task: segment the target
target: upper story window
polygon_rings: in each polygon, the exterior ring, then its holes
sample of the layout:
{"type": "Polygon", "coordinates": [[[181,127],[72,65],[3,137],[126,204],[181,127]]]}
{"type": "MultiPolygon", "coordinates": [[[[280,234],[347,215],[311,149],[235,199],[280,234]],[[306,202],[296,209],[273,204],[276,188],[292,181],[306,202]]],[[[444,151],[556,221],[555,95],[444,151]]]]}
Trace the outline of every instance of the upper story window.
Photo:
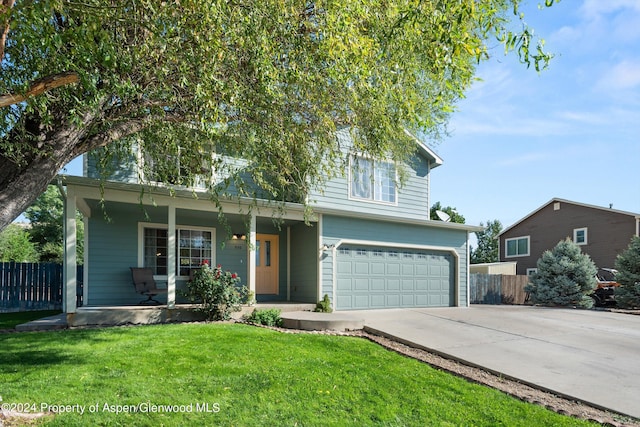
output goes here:
{"type": "Polygon", "coordinates": [[[178,153],[172,153],[168,152],[153,156],[149,153],[145,153],[144,160],[144,166],[145,178],[149,181],[158,183],[163,182],[169,184],[186,187],[206,189],[211,182],[214,170],[215,155],[211,146],[197,153],[187,153],[186,149],[178,148],[178,153]]]}
{"type": "Polygon", "coordinates": [[[578,245],[585,245],[588,243],[587,238],[587,227],[583,228],[573,229],[573,241],[578,245]]]}
{"type": "Polygon", "coordinates": [[[505,257],[509,257],[530,256],[530,240],[529,236],[524,236],[522,237],[510,238],[505,240],[505,257]]]}
{"type": "Polygon", "coordinates": [[[396,169],[392,162],[376,161],[357,156],[351,157],[350,168],[350,197],[354,198],[379,202],[395,204],[397,199],[396,176],[396,169]]]}

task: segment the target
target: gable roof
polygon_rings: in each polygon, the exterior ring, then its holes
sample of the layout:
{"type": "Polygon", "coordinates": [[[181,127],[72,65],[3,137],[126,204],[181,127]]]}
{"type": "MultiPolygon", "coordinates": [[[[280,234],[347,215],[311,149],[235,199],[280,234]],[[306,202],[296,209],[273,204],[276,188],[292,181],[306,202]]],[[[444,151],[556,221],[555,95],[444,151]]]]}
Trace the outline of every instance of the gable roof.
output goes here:
{"type": "Polygon", "coordinates": [[[640,219],[640,214],[626,211],[618,210],[611,208],[604,207],[576,202],[564,199],[558,198],[553,198],[548,202],[544,204],[535,210],[500,232],[497,236],[500,236],[534,215],[541,210],[546,207],[553,203],[558,202],[570,204],[577,206],[594,209],[626,215],[633,217],[636,219],[640,219]]]}
{"type": "Polygon", "coordinates": [[[440,166],[444,163],[441,157],[440,157],[421,140],[409,131],[405,129],[405,132],[409,137],[414,139],[418,147],[418,151],[425,157],[430,160],[430,168],[432,169],[436,167],[440,166]]]}

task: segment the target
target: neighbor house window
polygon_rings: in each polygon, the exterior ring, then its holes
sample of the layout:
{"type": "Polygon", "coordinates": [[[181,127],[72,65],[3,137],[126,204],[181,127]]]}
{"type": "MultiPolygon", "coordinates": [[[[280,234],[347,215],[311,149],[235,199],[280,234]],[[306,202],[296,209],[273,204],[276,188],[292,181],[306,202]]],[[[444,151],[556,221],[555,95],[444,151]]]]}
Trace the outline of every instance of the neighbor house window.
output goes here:
{"type": "Polygon", "coordinates": [[[381,161],[376,161],[360,157],[354,157],[351,159],[350,176],[350,195],[352,198],[368,200],[389,203],[396,203],[396,171],[393,163],[381,161]]]}
{"type": "Polygon", "coordinates": [[[533,275],[533,274],[537,273],[537,268],[527,268],[526,271],[526,275],[529,276],[533,275]]]}
{"type": "Polygon", "coordinates": [[[505,256],[509,257],[528,256],[530,252],[529,249],[529,236],[525,236],[523,237],[519,237],[507,239],[505,241],[505,256]]]}
{"type": "Polygon", "coordinates": [[[587,228],[579,228],[573,230],[573,238],[574,242],[578,245],[586,245],[587,243],[587,228]]]}
{"type": "MultiPolygon", "coordinates": [[[[213,263],[213,243],[215,239],[215,229],[185,227],[176,229],[176,275],[181,276],[189,276],[190,269],[199,268],[206,260],[211,266],[213,263]]],[[[167,275],[168,255],[168,233],[165,225],[142,225],[142,262],[144,267],[152,268],[155,275],[167,275]]]]}

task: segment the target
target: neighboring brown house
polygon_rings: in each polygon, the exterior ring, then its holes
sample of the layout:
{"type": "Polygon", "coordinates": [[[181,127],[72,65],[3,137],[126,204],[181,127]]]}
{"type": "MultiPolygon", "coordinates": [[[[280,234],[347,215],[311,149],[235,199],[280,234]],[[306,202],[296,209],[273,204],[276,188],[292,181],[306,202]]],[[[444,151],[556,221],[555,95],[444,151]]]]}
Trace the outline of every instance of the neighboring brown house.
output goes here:
{"type": "Polygon", "coordinates": [[[640,234],[640,214],[633,213],[555,198],[500,233],[499,242],[500,261],[517,261],[516,272],[520,275],[530,274],[535,271],[537,261],[545,250],[549,250],[556,246],[559,241],[569,238],[580,246],[583,252],[589,255],[598,268],[613,268],[616,256],[628,247],[631,237],[640,234]]]}

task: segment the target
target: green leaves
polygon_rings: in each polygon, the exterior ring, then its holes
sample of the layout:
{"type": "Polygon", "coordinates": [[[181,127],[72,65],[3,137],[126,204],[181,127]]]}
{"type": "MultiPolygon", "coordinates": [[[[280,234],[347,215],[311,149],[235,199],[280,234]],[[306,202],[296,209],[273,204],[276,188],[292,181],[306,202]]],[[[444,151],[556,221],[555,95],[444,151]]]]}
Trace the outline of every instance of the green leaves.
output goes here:
{"type": "Polygon", "coordinates": [[[0,113],[0,154],[5,155],[13,145],[26,158],[46,152],[51,135],[76,126],[81,130],[73,149],[78,154],[129,135],[143,128],[146,152],[165,152],[166,144],[194,152],[204,139],[220,149],[248,160],[253,180],[264,185],[266,192],[287,198],[288,187],[295,187],[297,195],[306,193],[311,185],[322,186],[328,174],[333,174],[345,157],[335,138],[336,129],[347,125],[359,131],[353,135],[358,147],[373,156],[405,160],[416,147],[403,133],[406,128],[436,140],[446,133],[446,122],[473,79],[476,63],[489,57],[487,46],[496,37],[527,64],[542,70],[549,59],[519,13],[517,0],[443,1],[396,0],[385,2],[373,0],[324,0],[308,3],[293,0],[225,1],[180,0],[162,3],[152,0],[83,1],[45,0],[17,3],[11,11],[7,56],[0,66],[0,93],[26,92],[35,78],[70,71],[78,72],[81,84],[54,89],[0,113]],[[510,18],[522,25],[522,31],[511,31],[510,18]]]}

